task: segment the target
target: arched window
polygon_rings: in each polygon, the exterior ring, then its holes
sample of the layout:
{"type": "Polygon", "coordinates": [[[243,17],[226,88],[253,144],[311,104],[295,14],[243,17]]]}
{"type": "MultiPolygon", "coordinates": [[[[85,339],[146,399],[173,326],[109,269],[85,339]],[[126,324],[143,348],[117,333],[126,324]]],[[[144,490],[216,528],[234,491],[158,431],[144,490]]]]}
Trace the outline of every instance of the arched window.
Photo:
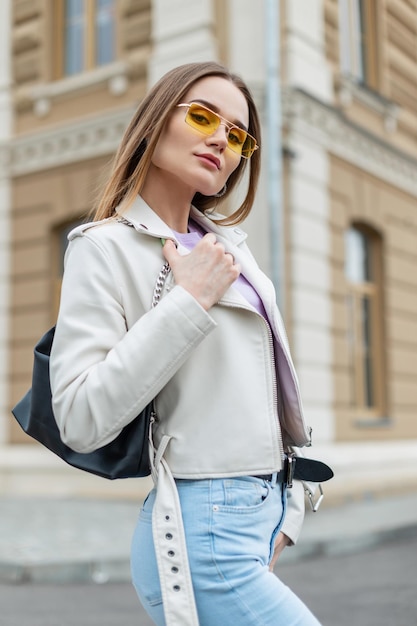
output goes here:
{"type": "Polygon", "coordinates": [[[348,325],[348,335],[351,375],[351,404],[356,409],[358,417],[365,418],[384,417],[386,409],[385,404],[384,380],[385,376],[384,357],[383,308],[382,283],[382,239],[375,231],[364,225],[354,225],[345,232],[345,274],[347,283],[348,325]]]}

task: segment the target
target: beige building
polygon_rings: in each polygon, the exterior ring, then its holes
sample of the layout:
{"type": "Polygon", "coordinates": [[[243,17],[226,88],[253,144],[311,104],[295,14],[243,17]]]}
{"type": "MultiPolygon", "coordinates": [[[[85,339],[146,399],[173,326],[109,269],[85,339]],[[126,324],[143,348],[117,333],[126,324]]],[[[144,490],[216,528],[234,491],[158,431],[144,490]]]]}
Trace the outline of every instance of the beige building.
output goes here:
{"type": "Polygon", "coordinates": [[[262,180],[257,205],[246,224],[252,249],[267,272],[284,276],[281,299],[301,384],[307,417],[314,429],[315,453],[333,464],[338,475],[327,491],[344,497],[393,485],[397,488],[417,487],[417,0],[281,0],[272,42],[280,52],[280,111],[282,123],[282,144],[275,190],[283,211],[283,228],[275,233],[267,166],[274,162],[273,146],[268,144],[268,83],[267,43],[271,44],[268,12],[275,3],[267,0],[45,0],[2,1],[3,58],[11,61],[0,68],[1,93],[0,176],[1,263],[0,350],[0,491],[8,493],[19,492],[94,493],[120,495],[136,492],[137,480],[110,485],[69,468],[26,438],[10,416],[10,408],[30,385],[33,344],[54,321],[58,305],[63,253],[68,229],[88,215],[125,126],[148,86],[169,68],[187,61],[218,59],[243,76],[253,90],[264,122],[263,145],[265,152],[262,180]]]}

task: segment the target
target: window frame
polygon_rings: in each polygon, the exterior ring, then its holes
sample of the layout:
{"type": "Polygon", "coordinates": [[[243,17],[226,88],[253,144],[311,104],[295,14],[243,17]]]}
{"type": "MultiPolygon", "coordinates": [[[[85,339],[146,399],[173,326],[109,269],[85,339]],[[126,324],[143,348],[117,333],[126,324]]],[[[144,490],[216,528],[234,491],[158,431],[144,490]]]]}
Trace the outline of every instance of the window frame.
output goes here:
{"type": "MultiPolygon", "coordinates": [[[[386,420],[386,379],[383,314],[384,306],[383,290],[382,239],[378,232],[363,223],[354,222],[347,227],[346,234],[351,229],[356,230],[366,237],[369,248],[369,259],[372,270],[372,276],[369,280],[355,281],[350,280],[345,271],[348,319],[349,369],[351,373],[351,394],[350,403],[359,424],[382,420],[386,420]],[[362,309],[365,298],[370,302],[370,331],[371,393],[374,399],[371,405],[366,401],[369,392],[366,386],[366,360],[368,352],[364,332],[362,309]]],[[[345,257],[347,261],[348,250],[346,246],[345,257]]]]}
{"type": "Polygon", "coordinates": [[[378,47],[378,20],[376,0],[339,0],[339,40],[340,66],[341,72],[355,79],[358,83],[366,86],[375,92],[379,86],[378,47]]]}
{"type": "Polygon", "coordinates": [[[53,13],[54,17],[53,22],[54,25],[53,46],[55,53],[53,56],[53,76],[54,80],[70,78],[106,65],[117,62],[118,56],[118,4],[116,0],[114,3],[114,44],[113,57],[108,63],[102,64],[97,64],[96,59],[97,26],[96,21],[96,0],[84,0],[85,7],[84,14],[85,21],[83,66],[80,72],[70,74],[65,72],[65,4],[66,0],[55,0],[52,5],[53,13]]]}

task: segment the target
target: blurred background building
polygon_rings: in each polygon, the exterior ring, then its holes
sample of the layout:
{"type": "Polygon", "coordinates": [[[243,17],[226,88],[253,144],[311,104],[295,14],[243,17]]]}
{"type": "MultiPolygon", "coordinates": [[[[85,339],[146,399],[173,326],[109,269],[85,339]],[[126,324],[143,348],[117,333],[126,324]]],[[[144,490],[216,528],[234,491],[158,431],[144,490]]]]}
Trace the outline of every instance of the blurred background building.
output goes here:
{"type": "Polygon", "coordinates": [[[333,464],[338,475],[327,490],[335,497],[355,497],[379,490],[417,488],[417,0],[92,0],[1,0],[0,11],[0,493],[90,494],[122,497],[137,493],[145,482],[127,481],[110,484],[70,468],[24,436],[9,411],[30,385],[33,345],[56,318],[66,234],[90,212],[124,128],[148,87],[168,69],[184,62],[216,59],[243,76],[253,91],[263,122],[263,172],[256,206],[245,224],[251,246],[262,267],[275,278],[301,385],[307,420],[313,426],[314,454],[333,464]]]}

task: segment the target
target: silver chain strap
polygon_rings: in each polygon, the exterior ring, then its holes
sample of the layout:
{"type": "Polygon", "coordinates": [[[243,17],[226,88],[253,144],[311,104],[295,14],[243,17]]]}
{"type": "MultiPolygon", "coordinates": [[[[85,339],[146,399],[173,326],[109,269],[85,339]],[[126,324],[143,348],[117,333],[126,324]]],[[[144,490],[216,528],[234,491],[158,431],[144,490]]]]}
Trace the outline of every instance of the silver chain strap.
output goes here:
{"type": "MultiPolygon", "coordinates": [[[[157,279],[155,285],[153,294],[151,307],[153,308],[159,303],[164,285],[167,277],[171,270],[168,262],[165,262],[160,271],[157,279]]],[[[116,221],[131,227],[135,227],[132,223],[123,216],[119,216],[116,221]]]]}
{"type": "Polygon", "coordinates": [[[124,217],[122,216],[120,216],[115,220],[119,223],[121,223],[131,227],[134,227],[132,223],[124,217]]]}
{"type": "Polygon", "coordinates": [[[171,270],[170,266],[169,266],[168,262],[165,262],[161,269],[156,282],[153,295],[152,302],[152,309],[159,303],[164,285],[167,277],[171,270]]]}

